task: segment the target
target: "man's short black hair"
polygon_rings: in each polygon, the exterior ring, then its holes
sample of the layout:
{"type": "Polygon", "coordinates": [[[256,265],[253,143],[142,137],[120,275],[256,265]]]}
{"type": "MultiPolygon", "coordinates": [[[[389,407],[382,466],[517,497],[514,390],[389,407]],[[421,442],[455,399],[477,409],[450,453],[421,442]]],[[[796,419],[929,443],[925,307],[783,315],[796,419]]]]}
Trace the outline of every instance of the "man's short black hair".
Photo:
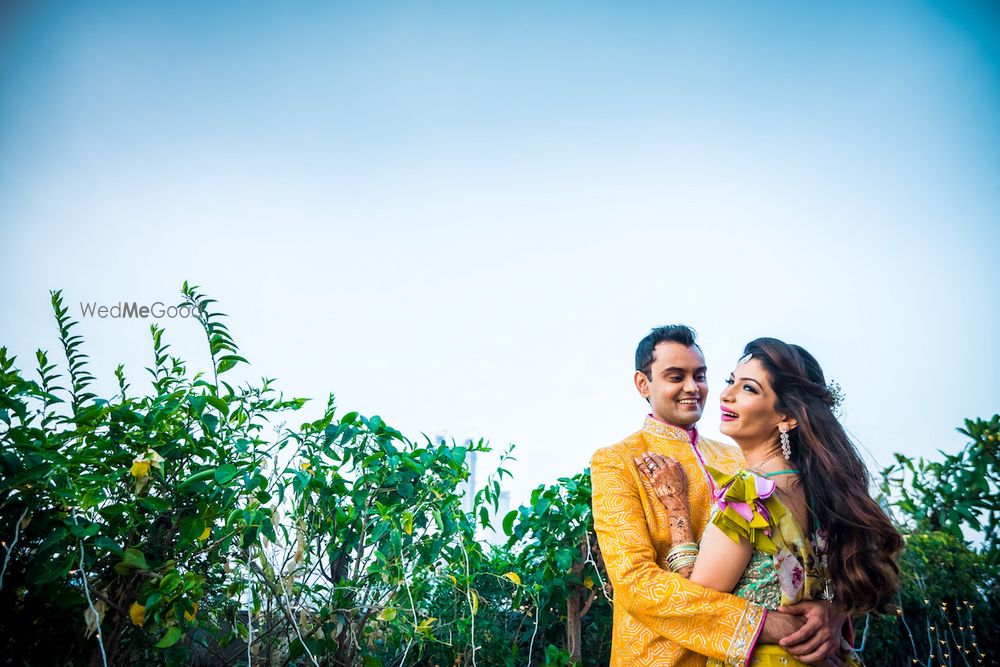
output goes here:
{"type": "Polygon", "coordinates": [[[667,325],[654,328],[639,342],[635,355],[635,369],[641,372],[651,379],[651,366],[653,362],[655,347],[662,342],[674,342],[688,347],[697,346],[695,331],[687,325],[667,325]]]}

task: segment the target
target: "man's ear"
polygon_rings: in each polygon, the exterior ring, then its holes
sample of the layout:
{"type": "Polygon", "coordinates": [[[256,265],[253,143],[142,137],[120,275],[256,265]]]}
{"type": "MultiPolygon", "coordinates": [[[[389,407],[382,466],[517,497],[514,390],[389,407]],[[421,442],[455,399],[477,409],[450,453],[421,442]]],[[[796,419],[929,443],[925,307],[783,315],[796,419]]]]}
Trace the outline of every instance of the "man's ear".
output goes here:
{"type": "Polygon", "coordinates": [[[642,371],[637,370],[634,375],[634,383],[640,395],[648,400],[650,396],[649,379],[642,371]]]}

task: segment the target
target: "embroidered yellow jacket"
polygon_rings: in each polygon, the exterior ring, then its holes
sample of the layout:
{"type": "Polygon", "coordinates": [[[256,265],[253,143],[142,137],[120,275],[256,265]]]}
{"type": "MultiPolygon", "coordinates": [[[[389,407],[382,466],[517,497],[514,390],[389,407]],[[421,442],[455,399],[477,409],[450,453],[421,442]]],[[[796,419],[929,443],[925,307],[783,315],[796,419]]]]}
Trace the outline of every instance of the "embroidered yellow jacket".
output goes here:
{"type": "Polygon", "coordinates": [[[592,458],[593,508],[595,528],[610,580],[614,587],[614,622],[611,667],[703,667],[708,656],[738,667],[745,667],[764,621],[764,609],[735,596],[705,588],[667,570],[666,557],[671,545],[667,512],[635,467],[634,458],[650,450],[678,460],[686,471],[693,532],[699,540],[709,518],[711,499],[707,477],[695,451],[695,447],[707,465],[723,471],[734,471],[744,462],[738,448],[699,437],[693,447],[686,431],[647,416],[643,429],[617,444],[597,451],[592,458]]]}

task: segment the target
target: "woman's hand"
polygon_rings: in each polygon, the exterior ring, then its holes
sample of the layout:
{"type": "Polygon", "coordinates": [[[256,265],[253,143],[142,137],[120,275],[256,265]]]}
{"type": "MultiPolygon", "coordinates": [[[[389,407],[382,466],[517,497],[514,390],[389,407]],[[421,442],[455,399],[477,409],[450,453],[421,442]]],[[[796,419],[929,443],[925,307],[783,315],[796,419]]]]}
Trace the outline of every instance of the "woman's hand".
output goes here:
{"type": "Polygon", "coordinates": [[[687,480],[682,466],[675,460],[654,452],[646,452],[640,458],[634,459],[640,472],[646,480],[650,482],[658,498],[665,503],[668,499],[686,498],[687,486],[687,480]]]}

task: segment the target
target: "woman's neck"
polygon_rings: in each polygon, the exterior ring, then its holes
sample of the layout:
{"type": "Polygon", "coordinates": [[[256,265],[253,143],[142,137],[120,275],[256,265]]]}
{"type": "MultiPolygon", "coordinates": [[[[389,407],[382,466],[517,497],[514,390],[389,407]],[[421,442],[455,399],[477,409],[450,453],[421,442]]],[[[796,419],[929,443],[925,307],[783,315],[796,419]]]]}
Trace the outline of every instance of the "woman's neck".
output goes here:
{"type": "Polygon", "coordinates": [[[776,440],[759,441],[750,443],[748,442],[737,440],[737,444],[740,448],[746,463],[747,467],[756,468],[763,464],[766,468],[771,468],[778,458],[780,462],[783,465],[785,460],[780,457],[780,446],[776,440]]]}

